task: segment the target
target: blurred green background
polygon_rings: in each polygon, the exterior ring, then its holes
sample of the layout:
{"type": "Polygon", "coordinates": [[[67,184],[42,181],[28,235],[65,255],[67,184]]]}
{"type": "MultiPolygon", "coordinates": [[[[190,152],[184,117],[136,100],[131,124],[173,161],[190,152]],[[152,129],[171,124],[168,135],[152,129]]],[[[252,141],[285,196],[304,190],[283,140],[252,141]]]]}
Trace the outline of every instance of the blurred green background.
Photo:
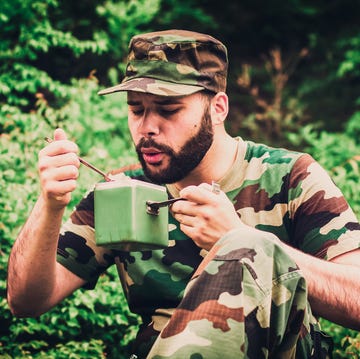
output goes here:
{"type": "MultiPolygon", "coordinates": [[[[348,0],[289,1],[271,0],[126,0],[121,1],[85,0],[0,0],[0,278],[0,358],[129,358],[129,345],[139,323],[138,318],[129,312],[115,270],[102,276],[95,291],[79,291],[48,313],[34,319],[19,319],[12,317],[6,302],[6,276],[9,251],[39,192],[36,163],[38,151],[44,146],[44,136],[50,136],[56,127],[64,128],[81,149],[81,155],[105,171],[136,161],[127,129],[124,95],[118,94],[101,98],[96,95],[99,89],[118,83],[123,75],[128,42],[131,37],[140,32],[179,28],[209,33],[223,41],[228,46],[230,65],[228,89],[231,108],[227,124],[230,133],[252,140],[309,152],[327,169],[359,217],[360,211],[360,186],[359,175],[360,151],[360,1],[348,0]]],[[[359,358],[360,338],[359,333],[322,320],[323,329],[335,339],[335,358],[359,358]]],[[[100,180],[95,173],[82,166],[79,186],[75,193],[67,214],[93,182],[100,180]]]]}

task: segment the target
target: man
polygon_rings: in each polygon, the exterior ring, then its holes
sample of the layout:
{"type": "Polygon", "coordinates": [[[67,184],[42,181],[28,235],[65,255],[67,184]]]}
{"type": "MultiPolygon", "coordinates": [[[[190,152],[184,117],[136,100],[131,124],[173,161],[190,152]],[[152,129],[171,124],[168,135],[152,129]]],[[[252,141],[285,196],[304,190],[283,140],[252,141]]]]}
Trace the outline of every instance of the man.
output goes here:
{"type": "Polygon", "coordinates": [[[61,227],[64,210],[76,185],[79,163],[76,146],[60,128],[55,131],[54,141],[39,153],[39,168],[42,191],[30,217],[16,240],[9,260],[8,299],[14,314],[21,316],[38,315],[48,310],[79,287],[93,287],[100,273],[113,264],[117,264],[130,309],[142,316],[143,322],[134,346],[135,356],[153,358],[306,358],[325,357],[329,343],[323,337],[313,313],[352,328],[360,329],[360,308],[358,304],[360,289],[360,225],[342,195],[323,169],[308,155],[268,147],[228,136],[223,124],[228,112],[228,99],[226,95],[227,53],[224,44],[207,35],[186,31],[172,30],[135,36],[130,44],[126,76],[121,84],[101,91],[102,95],[123,91],[128,91],[128,124],[142,167],[126,173],[134,178],[165,185],[171,198],[180,196],[188,200],[174,203],[169,212],[169,245],[166,249],[141,252],[126,252],[95,246],[93,223],[93,193],[89,194],[81,203],[68,221],[61,227]],[[222,191],[218,194],[212,193],[210,184],[213,180],[220,184],[222,191]]]}

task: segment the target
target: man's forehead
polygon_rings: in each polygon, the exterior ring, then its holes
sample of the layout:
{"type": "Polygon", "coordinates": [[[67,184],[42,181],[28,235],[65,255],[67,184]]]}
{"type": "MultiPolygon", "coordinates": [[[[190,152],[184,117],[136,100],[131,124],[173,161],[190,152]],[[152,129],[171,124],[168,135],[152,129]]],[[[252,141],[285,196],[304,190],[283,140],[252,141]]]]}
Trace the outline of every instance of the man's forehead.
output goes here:
{"type": "Polygon", "coordinates": [[[132,91],[128,91],[127,94],[127,100],[128,104],[137,103],[149,102],[156,103],[162,105],[170,104],[183,103],[189,99],[194,95],[176,96],[165,96],[157,95],[146,93],[132,91]]]}

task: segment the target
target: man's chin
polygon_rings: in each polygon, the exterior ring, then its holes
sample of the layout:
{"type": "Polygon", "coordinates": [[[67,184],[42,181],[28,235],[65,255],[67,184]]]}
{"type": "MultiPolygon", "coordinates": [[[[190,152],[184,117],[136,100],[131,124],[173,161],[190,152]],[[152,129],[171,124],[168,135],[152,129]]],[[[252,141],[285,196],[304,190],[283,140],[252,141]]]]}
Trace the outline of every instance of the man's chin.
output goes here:
{"type": "Polygon", "coordinates": [[[158,183],[163,183],[162,180],[162,179],[164,176],[164,171],[165,170],[161,169],[161,164],[157,164],[155,165],[147,165],[143,166],[143,169],[146,176],[151,180],[158,183]]]}
{"type": "Polygon", "coordinates": [[[145,176],[153,182],[157,184],[171,184],[176,182],[180,180],[181,178],[173,173],[171,173],[165,169],[166,170],[159,168],[151,168],[147,167],[143,167],[145,176]]]}

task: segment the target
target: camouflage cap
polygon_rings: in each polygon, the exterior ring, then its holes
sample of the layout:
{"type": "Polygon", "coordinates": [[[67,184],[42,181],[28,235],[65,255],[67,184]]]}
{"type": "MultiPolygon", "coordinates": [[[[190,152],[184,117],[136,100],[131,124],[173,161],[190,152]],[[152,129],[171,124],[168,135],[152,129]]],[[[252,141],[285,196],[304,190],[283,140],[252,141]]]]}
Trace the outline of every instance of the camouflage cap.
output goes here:
{"type": "Polygon", "coordinates": [[[167,30],[134,36],[130,42],[128,60],[125,77],[121,83],[115,86],[101,90],[98,94],[103,95],[121,91],[131,91],[144,92],[164,96],[175,96],[188,95],[205,89],[217,93],[226,89],[226,84],[228,61],[226,47],[218,40],[208,35],[184,30],[167,30]]]}

